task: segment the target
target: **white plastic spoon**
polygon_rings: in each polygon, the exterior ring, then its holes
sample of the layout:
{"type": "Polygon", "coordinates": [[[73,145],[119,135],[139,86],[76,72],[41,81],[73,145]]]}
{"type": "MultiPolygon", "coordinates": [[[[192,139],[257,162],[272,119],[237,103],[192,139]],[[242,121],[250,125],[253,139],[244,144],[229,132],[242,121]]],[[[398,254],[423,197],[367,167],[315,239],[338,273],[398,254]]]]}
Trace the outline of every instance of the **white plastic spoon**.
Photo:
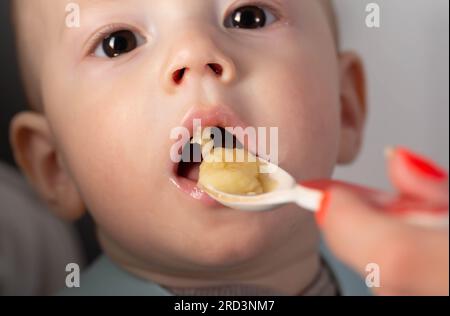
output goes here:
{"type": "Polygon", "coordinates": [[[422,226],[448,227],[449,219],[449,213],[445,206],[435,205],[431,205],[425,201],[418,200],[411,197],[403,196],[398,196],[357,185],[340,181],[328,180],[316,182],[318,185],[309,185],[313,183],[305,183],[308,187],[298,183],[288,172],[277,166],[261,160],[265,164],[273,168],[274,173],[269,174],[270,178],[277,183],[273,191],[258,195],[234,195],[219,191],[211,186],[202,187],[206,193],[223,205],[236,210],[257,212],[268,211],[288,203],[294,203],[306,210],[313,212],[317,212],[321,209],[326,189],[333,186],[349,189],[363,197],[368,201],[386,212],[402,217],[408,222],[422,226]]]}
{"type": "Polygon", "coordinates": [[[273,170],[277,171],[268,175],[276,184],[275,189],[270,192],[258,195],[235,195],[222,192],[209,185],[203,187],[206,193],[223,205],[233,209],[245,211],[268,211],[287,203],[295,203],[304,209],[315,212],[319,209],[324,195],[321,191],[308,188],[298,184],[290,174],[281,168],[267,162],[263,162],[273,170]]]}

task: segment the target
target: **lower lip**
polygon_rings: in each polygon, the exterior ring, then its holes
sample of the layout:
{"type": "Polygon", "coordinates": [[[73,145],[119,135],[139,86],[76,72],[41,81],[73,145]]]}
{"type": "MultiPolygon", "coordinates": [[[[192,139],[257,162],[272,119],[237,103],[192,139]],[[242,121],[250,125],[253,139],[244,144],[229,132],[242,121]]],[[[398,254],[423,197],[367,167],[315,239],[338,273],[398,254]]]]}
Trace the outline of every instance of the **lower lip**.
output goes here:
{"type": "Polygon", "coordinates": [[[199,201],[206,206],[215,208],[219,207],[223,207],[223,206],[198,187],[195,182],[186,178],[175,176],[170,179],[173,184],[179,189],[183,192],[188,195],[195,200],[199,201]]]}

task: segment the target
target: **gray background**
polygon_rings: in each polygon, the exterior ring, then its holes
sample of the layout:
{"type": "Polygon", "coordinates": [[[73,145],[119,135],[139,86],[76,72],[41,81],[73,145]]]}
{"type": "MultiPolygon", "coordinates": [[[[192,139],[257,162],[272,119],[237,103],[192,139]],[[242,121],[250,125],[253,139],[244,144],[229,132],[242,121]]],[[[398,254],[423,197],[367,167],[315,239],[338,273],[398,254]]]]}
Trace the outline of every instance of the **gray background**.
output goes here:
{"type": "Polygon", "coordinates": [[[449,164],[449,0],[380,0],[376,1],[358,0],[335,0],[341,27],[343,48],[350,48],[360,52],[365,62],[368,77],[369,99],[369,117],[364,147],[361,155],[356,163],[348,167],[338,169],[336,177],[385,188],[390,188],[385,174],[383,152],[385,145],[402,144],[432,157],[447,168],[449,164]],[[377,2],[381,7],[381,26],[378,30],[365,27],[365,6],[371,2],[377,2]]]}

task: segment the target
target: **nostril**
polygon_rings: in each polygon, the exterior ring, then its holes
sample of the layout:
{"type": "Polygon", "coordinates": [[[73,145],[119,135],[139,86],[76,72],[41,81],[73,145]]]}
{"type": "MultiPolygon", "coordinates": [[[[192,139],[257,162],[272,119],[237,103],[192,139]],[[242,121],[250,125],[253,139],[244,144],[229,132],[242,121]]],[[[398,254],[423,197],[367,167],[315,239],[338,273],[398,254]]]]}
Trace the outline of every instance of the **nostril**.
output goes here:
{"type": "Polygon", "coordinates": [[[187,68],[181,68],[174,72],[172,76],[174,81],[176,84],[180,84],[183,79],[184,75],[187,70],[187,68]]]}
{"type": "Polygon", "coordinates": [[[223,67],[220,65],[216,63],[212,63],[208,64],[208,68],[209,66],[217,76],[222,76],[223,72],[223,67]]]}
{"type": "MultiPolygon", "coordinates": [[[[190,70],[190,68],[184,67],[178,69],[172,73],[172,78],[173,82],[177,85],[181,84],[186,74],[186,72],[190,70]]],[[[216,76],[221,77],[223,76],[224,69],[220,64],[216,63],[209,63],[205,66],[212,70],[216,76]]]]}

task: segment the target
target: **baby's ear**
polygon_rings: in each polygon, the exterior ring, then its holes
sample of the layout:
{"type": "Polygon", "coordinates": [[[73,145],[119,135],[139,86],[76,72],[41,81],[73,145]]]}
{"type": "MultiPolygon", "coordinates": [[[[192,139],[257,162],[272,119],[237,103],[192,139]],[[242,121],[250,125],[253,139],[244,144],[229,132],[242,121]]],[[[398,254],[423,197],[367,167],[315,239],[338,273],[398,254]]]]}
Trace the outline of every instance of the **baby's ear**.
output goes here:
{"type": "Polygon", "coordinates": [[[366,104],[366,92],[364,68],[361,59],[355,53],[349,52],[340,54],[340,91],[341,109],[340,107],[341,123],[340,150],[339,152],[338,163],[343,164],[351,163],[357,156],[361,148],[367,111],[366,104]]]}
{"type": "Polygon", "coordinates": [[[31,112],[23,112],[16,115],[13,119],[10,126],[10,139],[15,159],[18,164],[33,187],[37,190],[40,197],[44,199],[56,215],[66,220],[75,220],[79,218],[84,214],[85,210],[81,197],[74,183],[63,164],[60,156],[57,151],[51,132],[46,119],[42,114],[31,112]]]}

